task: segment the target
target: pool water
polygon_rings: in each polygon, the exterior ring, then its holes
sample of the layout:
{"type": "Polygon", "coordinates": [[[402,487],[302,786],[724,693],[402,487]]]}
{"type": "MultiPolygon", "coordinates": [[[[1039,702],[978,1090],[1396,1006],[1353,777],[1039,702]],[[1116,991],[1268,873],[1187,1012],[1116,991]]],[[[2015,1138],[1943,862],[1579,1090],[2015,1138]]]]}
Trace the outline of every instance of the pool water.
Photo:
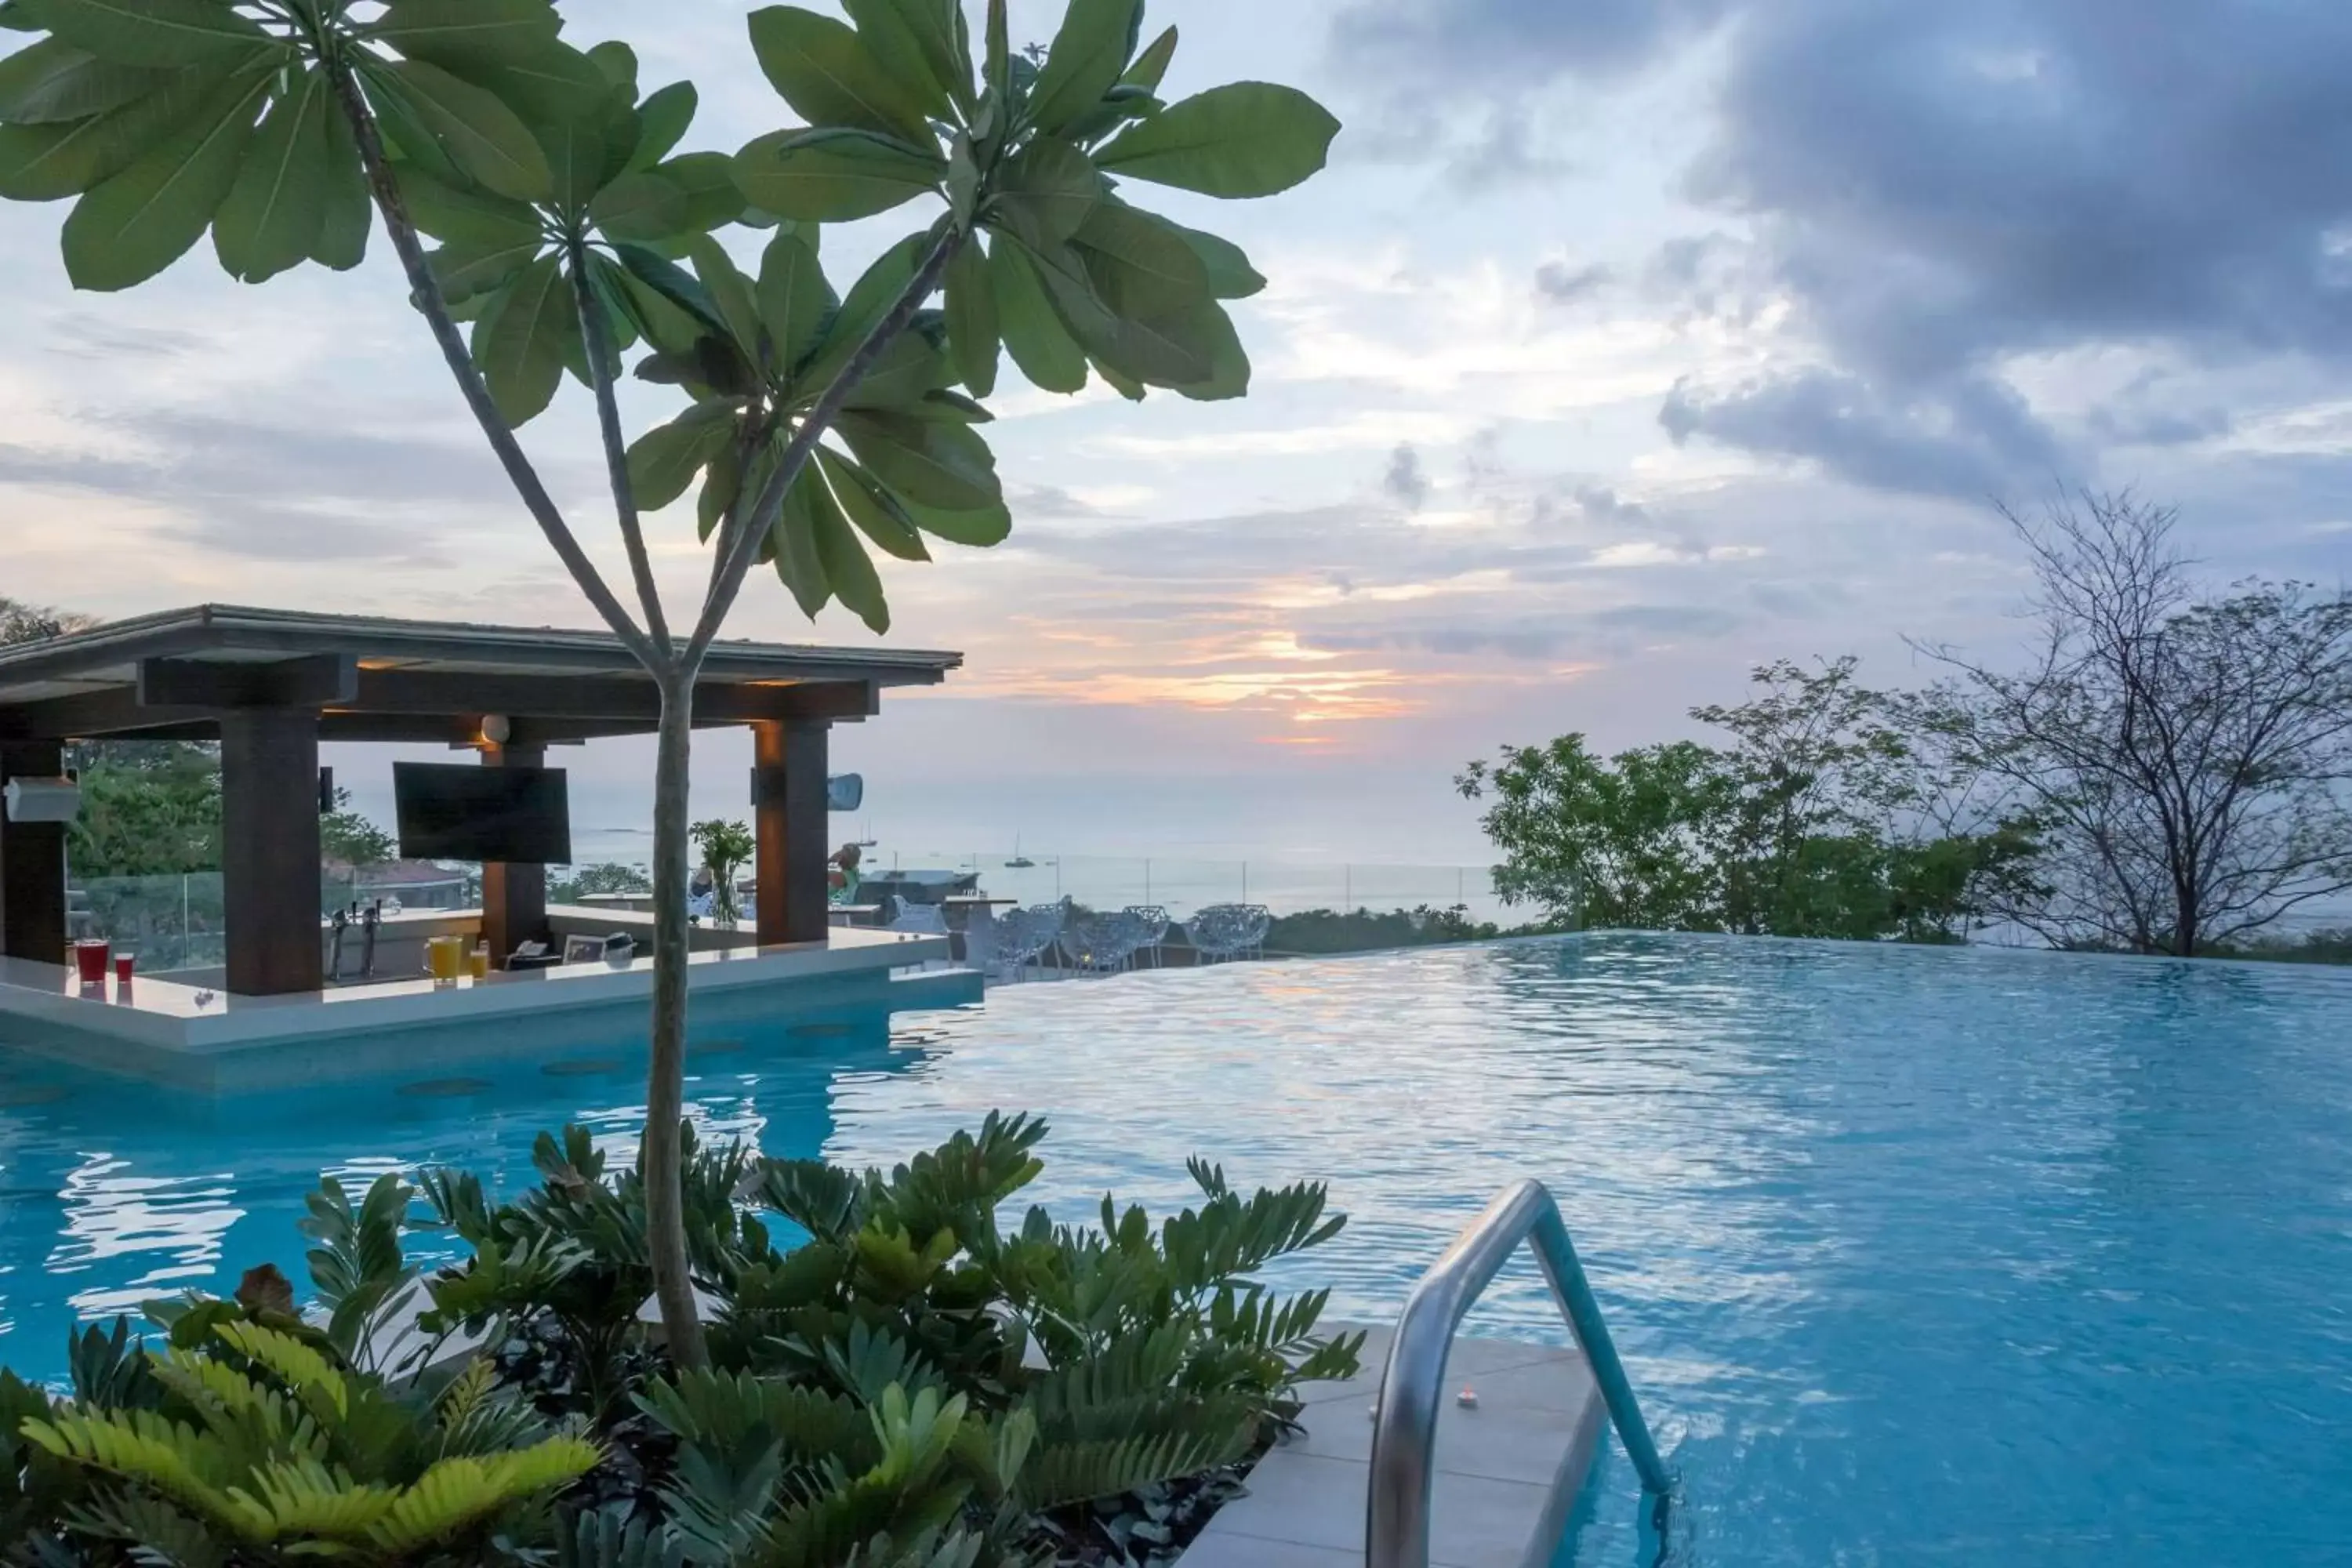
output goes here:
{"type": "MultiPolygon", "coordinates": [[[[1557,1193],[1682,1491],[1668,1547],[1693,1564],[2307,1564],[2352,1559],[2352,976],[2312,969],[1696,938],[1600,937],[998,988],[983,1007],[815,1037],[756,1033],[696,1062],[692,1101],[714,1131],[852,1162],[889,1162],[996,1107],[1043,1110],[1055,1122],[1041,1195],[1076,1215],[1107,1187],[1164,1210],[1188,1197],[1183,1156],[1203,1152],[1243,1182],[1327,1175],[1352,1224],[1296,1277],[1335,1286],[1334,1310],[1385,1317],[1452,1234],[1507,1180],[1539,1174],[1557,1193]]],[[[625,1149],[638,1127],[632,1059],[588,1055],[554,1075],[530,1065],[468,1085],[368,1086],[329,1099],[178,1106],[27,1068],[0,1086],[0,1359],[52,1373],[66,1322],[191,1284],[219,1288],[260,1258],[299,1265],[291,1223],[318,1169],[364,1176],[395,1163],[457,1160],[521,1182],[533,1131],[585,1119],[625,1149]]],[[[1612,1447],[1564,1563],[1616,1565],[1643,1560],[1631,1470],[1612,1447]]],[[[1477,1331],[1562,1338],[1533,1267],[1514,1265],[1473,1321],[1477,1331]]]]}

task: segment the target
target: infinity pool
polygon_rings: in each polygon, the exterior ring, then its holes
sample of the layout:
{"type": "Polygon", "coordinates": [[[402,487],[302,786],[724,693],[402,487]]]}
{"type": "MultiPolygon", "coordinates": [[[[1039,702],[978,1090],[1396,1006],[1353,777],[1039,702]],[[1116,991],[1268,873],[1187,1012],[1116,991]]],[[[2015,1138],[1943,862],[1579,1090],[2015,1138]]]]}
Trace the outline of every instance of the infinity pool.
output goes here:
{"type": "MultiPolygon", "coordinates": [[[[1311,1265],[1342,1312],[1380,1316],[1494,1189],[1525,1173],[1553,1184],[1685,1493],[1669,1543],[1675,1562],[1697,1564],[2206,1564],[2352,1563],[2352,976],[2312,970],[1709,939],[1598,937],[997,989],[983,1008],[856,1030],[714,1040],[694,1064],[697,1114],[778,1152],[889,1162],[993,1107],[1041,1109],[1055,1121],[1043,1196],[1076,1215],[1107,1186],[1164,1209],[1188,1197],[1183,1155],[1203,1151],[1243,1181],[1327,1174],[1353,1222],[1311,1265]]],[[[634,1142],[636,1059],[623,1047],[584,1041],[581,1054],[467,1083],[383,1084],[323,1100],[229,1102],[196,1110],[29,1068],[0,1083],[0,1360],[54,1373],[66,1323],[193,1284],[218,1288],[264,1257],[297,1270],[299,1196],[322,1167],[363,1176],[398,1163],[457,1160],[522,1181],[532,1131],[570,1117],[634,1142]]],[[[1613,1450],[1565,1563],[1617,1565],[1640,1560],[1630,1468],[1613,1450]]],[[[1497,1283],[1477,1328],[1559,1338],[1535,1271],[1520,1267],[1497,1283]]]]}

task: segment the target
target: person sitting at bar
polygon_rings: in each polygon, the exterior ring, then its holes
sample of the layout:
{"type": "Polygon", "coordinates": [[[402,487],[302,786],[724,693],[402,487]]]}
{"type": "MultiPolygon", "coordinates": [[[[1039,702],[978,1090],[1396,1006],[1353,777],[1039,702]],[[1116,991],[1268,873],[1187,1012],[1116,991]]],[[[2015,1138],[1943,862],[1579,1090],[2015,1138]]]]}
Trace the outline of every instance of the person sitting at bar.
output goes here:
{"type": "Polygon", "coordinates": [[[855,843],[843,846],[828,861],[829,900],[835,904],[856,903],[861,879],[859,871],[862,852],[855,843]]]}
{"type": "Polygon", "coordinates": [[[690,921],[710,916],[714,911],[717,889],[717,878],[711,868],[706,864],[698,868],[690,879],[688,892],[688,911],[690,921]]]}

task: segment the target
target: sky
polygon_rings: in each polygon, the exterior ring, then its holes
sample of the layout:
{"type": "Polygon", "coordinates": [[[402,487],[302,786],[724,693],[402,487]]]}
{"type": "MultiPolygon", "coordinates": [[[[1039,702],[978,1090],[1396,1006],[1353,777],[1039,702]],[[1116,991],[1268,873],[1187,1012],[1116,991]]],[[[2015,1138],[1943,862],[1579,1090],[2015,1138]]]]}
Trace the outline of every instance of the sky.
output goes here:
{"type": "MultiPolygon", "coordinates": [[[[866,776],[872,833],[908,855],[1000,849],[1456,864],[1487,858],[1453,777],[1468,759],[1577,729],[1609,749],[1693,733],[1692,704],[1736,700],[1757,662],[1854,653],[1881,685],[1927,679],[1917,639],[1997,657],[2020,636],[2023,558],[1998,512],[2071,486],[2127,487],[2180,508],[2182,536],[2215,583],[2255,574],[2341,582],[2352,546],[2352,9],[2330,0],[1160,0],[1147,23],[1182,28],[1168,95],[1250,77],[1305,87],[1344,121],[1326,174],[1281,197],[1230,204],[1147,188],[1159,210],[1242,243],[1270,284],[1234,312],[1255,368],[1247,400],[1213,405],[999,386],[991,435],[1016,520],[1007,544],[886,569],[898,647],[961,649],[967,665],[948,685],[835,731],[835,762],[866,776]]],[[[593,622],[488,459],[403,290],[380,232],[362,269],[237,285],[200,251],[130,294],[75,294],[56,256],[64,205],[0,208],[0,510],[10,541],[0,593],[110,616],[205,601],[551,625],[593,622]]],[[[628,38],[649,84],[690,76],[703,97],[687,147],[727,149],[791,121],[749,55],[739,3],[567,4],[571,39],[628,38]]],[[[585,392],[571,384],[525,442],[613,581],[625,583],[585,392]]],[[[578,823],[640,825],[649,800],[650,747],[610,742],[570,754],[578,823]]],[[[837,607],[811,627],[776,583],[755,579],[730,624],[732,636],[860,644],[869,634],[837,607]]],[[[675,604],[697,597],[705,563],[688,504],[653,520],[657,567],[675,604]]],[[[749,746],[718,734],[699,743],[696,788],[715,812],[736,805],[749,746]]],[[[824,237],[837,282],[929,213],[907,210],[824,237]]],[[[389,795],[385,749],[335,759],[365,804],[389,795]]],[[[1059,7],[1014,0],[1014,36],[1050,38],[1059,7]]],[[[662,388],[629,387],[633,428],[675,411],[662,388]]]]}

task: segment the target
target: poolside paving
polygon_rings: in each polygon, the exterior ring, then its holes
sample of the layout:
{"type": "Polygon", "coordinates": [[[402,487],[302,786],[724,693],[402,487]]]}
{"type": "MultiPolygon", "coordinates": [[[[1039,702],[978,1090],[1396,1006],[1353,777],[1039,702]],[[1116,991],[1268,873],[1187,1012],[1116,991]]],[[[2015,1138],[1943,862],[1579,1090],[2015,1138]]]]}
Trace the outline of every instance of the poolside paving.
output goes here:
{"type": "MultiPolygon", "coordinates": [[[[1580,1352],[1509,1341],[1463,1338],[1449,1356],[1447,1397],[1439,1421],[1430,1556],[1433,1568],[1538,1568],[1551,1562],[1597,1449],[1605,1411],[1580,1352]],[[1478,1397],[1475,1409],[1459,1406],[1454,1398],[1467,1385],[1478,1397]]],[[[1304,1433],[1275,1447],[1248,1477],[1249,1495],[1223,1508],[1181,1558],[1181,1568],[1361,1568],[1372,1420],[1390,1336],[1383,1327],[1367,1330],[1362,1374],[1353,1380],[1305,1385],[1304,1433]]]]}

